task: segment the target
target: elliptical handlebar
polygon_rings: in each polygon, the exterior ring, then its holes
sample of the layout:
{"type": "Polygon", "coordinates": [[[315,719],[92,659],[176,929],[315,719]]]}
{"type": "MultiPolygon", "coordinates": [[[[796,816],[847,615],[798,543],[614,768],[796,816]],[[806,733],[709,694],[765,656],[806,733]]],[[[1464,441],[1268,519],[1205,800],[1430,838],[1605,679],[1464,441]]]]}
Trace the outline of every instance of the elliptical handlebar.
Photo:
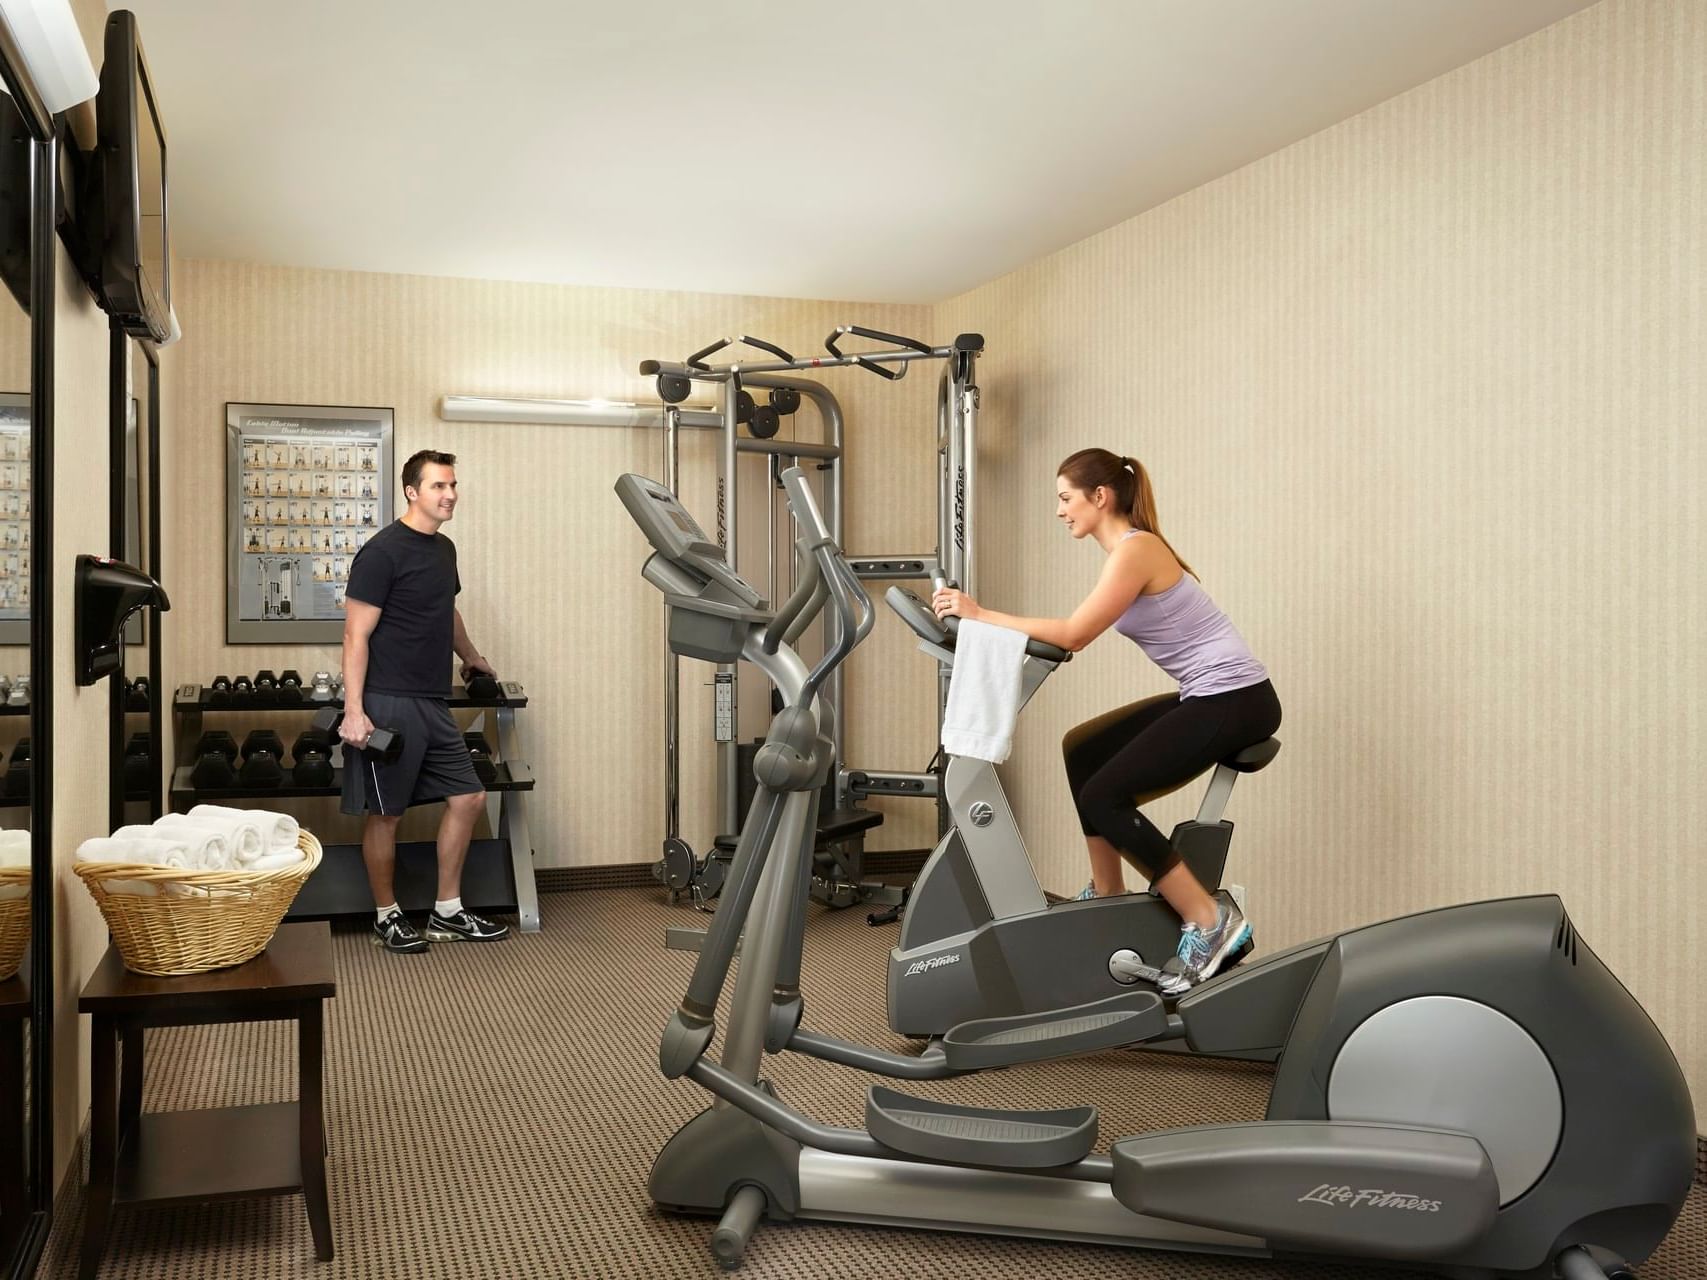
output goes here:
{"type": "Polygon", "coordinates": [[[839,621],[838,638],[811,672],[804,687],[803,700],[811,698],[829,674],[867,636],[875,623],[875,609],[857,576],[846,563],[842,550],[832,537],[802,469],[793,465],[780,475],[790,509],[803,533],[803,541],[809,546],[816,569],[834,605],[839,621]]]}

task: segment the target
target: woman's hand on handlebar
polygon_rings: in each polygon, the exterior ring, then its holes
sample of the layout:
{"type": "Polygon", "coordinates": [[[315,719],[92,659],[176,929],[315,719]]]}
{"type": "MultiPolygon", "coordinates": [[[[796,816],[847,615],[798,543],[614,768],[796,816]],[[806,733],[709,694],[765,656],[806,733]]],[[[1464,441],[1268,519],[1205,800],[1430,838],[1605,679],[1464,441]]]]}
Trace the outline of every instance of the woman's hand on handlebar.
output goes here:
{"type": "Polygon", "coordinates": [[[933,611],[938,618],[954,615],[967,620],[976,620],[983,611],[976,601],[969,595],[955,588],[949,587],[941,587],[933,592],[931,603],[933,611]]]}

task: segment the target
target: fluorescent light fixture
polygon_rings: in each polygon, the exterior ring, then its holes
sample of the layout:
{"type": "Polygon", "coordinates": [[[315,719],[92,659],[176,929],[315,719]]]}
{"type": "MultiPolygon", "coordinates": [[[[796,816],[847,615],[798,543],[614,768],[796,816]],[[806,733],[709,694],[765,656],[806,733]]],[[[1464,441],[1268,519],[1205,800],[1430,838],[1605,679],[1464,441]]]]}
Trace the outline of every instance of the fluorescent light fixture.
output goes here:
{"type": "MultiPolygon", "coordinates": [[[[664,405],[601,400],[538,399],[443,395],[439,404],[439,417],[446,421],[455,421],[558,425],[631,427],[662,427],[664,405]]],[[[682,425],[713,426],[708,417],[720,423],[722,418],[711,407],[682,407],[682,425]]]]}
{"type": "Polygon", "coordinates": [[[53,115],[95,97],[100,85],[68,0],[0,0],[0,10],[13,34],[28,75],[48,112],[53,115]]]}

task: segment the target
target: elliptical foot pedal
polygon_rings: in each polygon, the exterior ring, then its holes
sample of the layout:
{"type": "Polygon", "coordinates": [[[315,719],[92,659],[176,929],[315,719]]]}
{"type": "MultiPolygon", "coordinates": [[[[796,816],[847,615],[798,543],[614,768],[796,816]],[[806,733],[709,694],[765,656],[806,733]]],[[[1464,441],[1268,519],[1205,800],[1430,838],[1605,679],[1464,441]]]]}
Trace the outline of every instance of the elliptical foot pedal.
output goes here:
{"type": "Polygon", "coordinates": [[[1133,991],[1081,1005],[1038,1013],[971,1021],[952,1028],[941,1038],[947,1066],[959,1072],[1047,1060],[1122,1047],[1166,1037],[1170,1031],[1169,1020],[1160,995],[1153,991],[1133,991]]]}
{"type": "Polygon", "coordinates": [[[1094,1107],[1028,1111],[959,1106],[916,1097],[881,1086],[870,1087],[865,1124],[872,1137],[889,1148],[928,1160],[1006,1168],[1047,1168],[1075,1163],[1091,1153],[1098,1134],[1098,1114],[1094,1107]]]}

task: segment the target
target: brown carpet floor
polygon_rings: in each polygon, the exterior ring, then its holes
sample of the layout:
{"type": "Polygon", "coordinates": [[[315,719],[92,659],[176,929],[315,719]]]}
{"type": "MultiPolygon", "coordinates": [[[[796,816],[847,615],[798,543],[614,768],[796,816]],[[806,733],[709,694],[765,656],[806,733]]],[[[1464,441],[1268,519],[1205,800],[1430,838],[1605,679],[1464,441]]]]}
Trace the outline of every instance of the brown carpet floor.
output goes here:
{"type": "MultiPolygon", "coordinates": [[[[335,1261],[317,1264],[300,1196],[169,1209],[119,1210],[101,1275],[109,1280],[224,1280],[260,1278],[507,1280],[518,1277],[712,1277],[719,1273],[706,1248],[712,1220],[660,1215],[644,1189],[653,1153],[705,1101],[697,1086],[662,1080],[655,1067],[659,1032],[689,976],[692,957],[662,949],[663,927],[706,920],[646,889],[546,894],[543,932],[490,946],[450,945],[411,958],[381,954],[359,930],[334,931],[340,993],[328,1010],[326,1074],[335,1261]]],[[[741,1274],[754,1280],[930,1280],[949,1276],[997,1280],[1339,1280],[1410,1273],[1252,1261],[953,1234],[806,1223],[760,1227],[741,1274]]],[[[1011,1070],[914,1090],[996,1106],[1054,1106],[1095,1100],[1105,1137],[1176,1125],[1261,1117],[1268,1069],[1127,1052],[1011,1070]]],[[[150,1031],[144,1108],[162,1110],[287,1100],[295,1095],[293,1030],[283,1023],[150,1031]]],[[[897,931],[866,927],[863,910],[824,914],[815,907],[806,956],[807,1025],[894,1049],[883,1015],[883,961],[897,931]]],[[[766,1066],[781,1093],[826,1122],[860,1125],[868,1076],[790,1054],[766,1066]]],[[[1643,1280],[1700,1280],[1707,1275],[1707,1189],[1698,1187],[1669,1239],[1642,1269],[1643,1280]]],[[[75,1196],[58,1211],[43,1276],[75,1276],[81,1205],[75,1196]]]]}

